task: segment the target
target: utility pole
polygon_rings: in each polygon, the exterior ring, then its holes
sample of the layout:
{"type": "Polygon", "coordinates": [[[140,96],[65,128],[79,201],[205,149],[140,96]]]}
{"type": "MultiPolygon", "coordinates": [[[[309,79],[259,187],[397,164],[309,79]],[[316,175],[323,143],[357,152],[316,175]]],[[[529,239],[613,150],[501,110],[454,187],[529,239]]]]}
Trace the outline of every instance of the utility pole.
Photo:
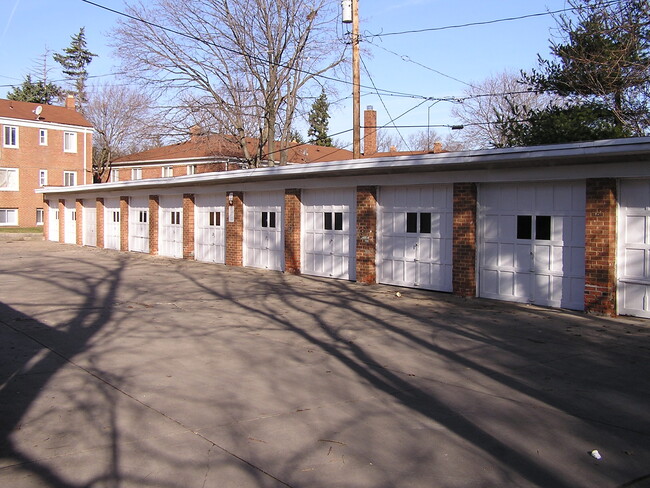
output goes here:
{"type": "Polygon", "coordinates": [[[359,23],[358,0],[352,0],[352,60],[353,82],[353,159],[359,159],[361,155],[360,117],[360,59],[359,44],[360,40],[359,33],[359,23]]]}

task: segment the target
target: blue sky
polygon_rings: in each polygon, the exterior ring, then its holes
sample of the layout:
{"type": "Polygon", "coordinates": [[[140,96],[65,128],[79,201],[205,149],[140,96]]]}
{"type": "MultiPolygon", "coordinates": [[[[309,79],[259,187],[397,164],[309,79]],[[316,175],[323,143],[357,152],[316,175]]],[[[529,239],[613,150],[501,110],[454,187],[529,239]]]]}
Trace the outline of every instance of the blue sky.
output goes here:
{"type": "MultiPolygon", "coordinates": [[[[548,58],[549,39],[556,22],[550,14],[520,20],[418,33],[378,37],[372,35],[496,20],[559,10],[567,8],[566,0],[391,0],[359,0],[361,31],[369,37],[363,44],[365,64],[372,77],[367,76],[362,66],[362,84],[415,95],[422,97],[442,98],[460,96],[469,83],[475,83],[506,70],[516,72],[536,66],[538,53],[548,58]]],[[[117,15],[77,0],[3,0],[5,17],[0,22],[0,48],[5,55],[0,63],[0,97],[5,97],[12,84],[19,84],[25,75],[34,69],[45,50],[60,51],[69,45],[71,35],[84,25],[89,49],[98,55],[88,68],[95,80],[110,81],[110,74],[117,71],[118,61],[113,58],[107,35],[115,24],[117,15]]],[[[451,102],[422,103],[423,98],[387,97],[364,94],[361,103],[363,108],[371,104],[377,111],[379,125],[388,123],[391,118],[413,109],[396,123],[402,125],[426,125],[428,118],[432,125],[452,125],[451,102]]],[[[351,109],[349,103],[343,102],[331,108],[330,133],[343,131],[351,127],[351,109]]],[[[116,10],[124,10],[123,0],[94,0],[116,10]]],[[[340,97],[345,97],[351,89],[342,84],[338,88],[340,97]]],[[[60,72],[55,69],[49,75],[55,80],[62,78],[60,72]]],[[[437,132],[443,137],[450,129],[436,128],[437,132]]],[[[336,138],[346,141],[352,139],[349,133],[336,138]]],[[[51,68],[58,68],[50,58],[51,68]]]]}

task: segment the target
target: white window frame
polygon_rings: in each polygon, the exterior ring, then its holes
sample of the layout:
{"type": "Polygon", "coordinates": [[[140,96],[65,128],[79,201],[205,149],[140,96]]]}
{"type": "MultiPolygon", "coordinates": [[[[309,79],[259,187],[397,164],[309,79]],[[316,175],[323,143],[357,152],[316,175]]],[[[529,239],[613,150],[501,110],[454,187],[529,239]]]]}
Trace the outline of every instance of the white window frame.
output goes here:
{"type": "Polygon", "coordinates": [[[77,176],[77,172],[75,171],[64,171],[63,174],[63,186],[76,186],[77,176]],[[70,180],[70,177],[72,177],[72,180],[70,180]]]}
{"type": "Polygon", "coordinates": [[[18,226],[18,209],[2,208],[0,211],[0,226],[18,226]],[[13,215],[13,218],[10,222],[9,215],[13,215]]]}
{"type": "Polygon", "coordinates": [[[115,169],[111,169],[110,176],[110,181],[113,182],[119,182],[119,169],[117,169],[113,168],[115,169]]]}
{"type": "Polygon", "coordinates": [[[0,191],[19,191],[19,170],[16,168],[4,168],[0,167],[0,191]],[[13,178],[13,186],[3,186],[9,179],[10,174],[16,175],[13,178]]]}
{"type": "Polygon", "coordinates": [[[142,178],[142,168],[132,168],[132,180],[141,180],[142,178]]]}
{"type": "Polygon", "coordinates": [[[39,185],[40,187],[47,186],[48,182],[48,171],[43,169],[39,171],[39,185]]]}
{"type": "Polygon", "coordinates": [[[36,224],[37,226],[41,226],[44,225],[44,209],[42,208],[37,208],[36,211],[36,224]]]}
{"type": "Polygon", "coordinates": [[[18,126],[5,125],[3,128],[3,147],[10,148],[19,148],[19,130],[18,126]]]}
{"type": "Polygon", "coordinates": [[[173,166],[163,166],[162,169],[162,177],[173,177],[173,166]]]}
{"type": "Polygon", "coordinates": [[[197,168],[196,165],[192,164],[191,164],[187,166],[187,175],[195,175],[196,173],[197,168]]]}
{"type": "Polygon", "coordinates": [[[69,153],[77,153],[77,133],[75,132],[65,131],[63,137],[64,135],[64,152],[69,153]]]}
{"type": "Polygon", "coordinates": [[[39,145],[43,146],[47,146],[48,144],[48,134],[47,129],[39,129],[39,145]]]}

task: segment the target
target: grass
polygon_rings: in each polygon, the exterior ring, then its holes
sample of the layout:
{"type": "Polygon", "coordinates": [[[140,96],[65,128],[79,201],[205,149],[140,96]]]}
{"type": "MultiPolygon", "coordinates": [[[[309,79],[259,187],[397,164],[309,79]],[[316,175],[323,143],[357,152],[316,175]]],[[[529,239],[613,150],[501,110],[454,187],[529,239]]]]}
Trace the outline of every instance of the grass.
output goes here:
{"type": "Polygon", "coordinates": [[[43,227],[0,227],[0,233],[36,233],[43,234],[43,227]]]}

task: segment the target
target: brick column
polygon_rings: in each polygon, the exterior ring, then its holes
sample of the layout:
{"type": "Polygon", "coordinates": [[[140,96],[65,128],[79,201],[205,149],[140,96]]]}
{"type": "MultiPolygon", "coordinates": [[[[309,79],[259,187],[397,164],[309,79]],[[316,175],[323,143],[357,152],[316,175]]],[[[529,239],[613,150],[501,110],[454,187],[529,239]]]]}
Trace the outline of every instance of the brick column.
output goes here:
{"type": "Polygon", "coordinates": [[[60,198],[58,202],[59,218],[59,242],[64,244],[65,240],[65,200],[60,198]]]}
{"type": "Polygon", "coordinates": [[[376,283],[376,250],[377,228],[377,187],[373,186],[357,187],[356,194],[356,281],[361,283],[370,284],[376,283]]]}
{"type": "Polygon", "coordinates": [[[129,196],[121,196],[120,199],[120,251],[129,251],[129,196]]]}
{"type": "Polygon", "coordinates": [[[76,241],[77,245],[83,245],[83,199],[76,199],[75,203],[76,221],[76,241]]]}
{"type": "Polygon", "coordinates": [[[243,222],[243,192],[228,192],[226,196],[226,249],[225,264],[231,266],[243,266],[243,233],[244,229],[243,222]],[[229,193],[233,193],[233,201],[231,206],[228,197],[229,193]],[[231,222],[231,211],[233,218],[231,222]]]}
{"type": "Polygon", "coordinates": [[[43,237],[45,241],[49,240],[49,235],[50,215],[49,217],[50,211],[50,204],[49,200],[43,200],[44,207],[43,208],[44,215],[43,216],[43,237]]]}
{"type": "Polygon", "coordinates": [[[452,267],[453,281],[453,294],[470,298],[476,296],[476,257],[477,203],[477,187],[475,183],[454,183],[453,188],[453,263],[452,267]]]}
{"type": "Polygon", "coordinates": [[[194,259],[194,253],[195,229],[194,225],[195,221],[194,215],[195,209],[195,194],[183,194],[183,259],[194,259]]]}
{"type": "Polygon", "coordinates": [[[158,255],[158,243],[159,223],[158,225],[159,217],[159,195],[149,195],[149,235],[150,255],[158,255]]]}
{"type": "Polygon", "coordinates": [[[96,222],[97,230],[96,228],[97,246],[99,248],[104,248],[104,231],[105,227],[104,222],[104,217],[105,213],[104,208],[104,198],[96,198],[96,222]]]}
{"type": "Polygon", "coordinates": [[[285,189],[285,211],[284,236],[285,272],[293,274],[301,274],[301,189],[285,189]]]}
{"type": "Polygon", "coordinates": [[[585,234],[585,293],[584,300],[586,312],[610,315],[616,315],[616,208],[617,204],[616,179],[586,179],[586,211],[585,234]]]}

